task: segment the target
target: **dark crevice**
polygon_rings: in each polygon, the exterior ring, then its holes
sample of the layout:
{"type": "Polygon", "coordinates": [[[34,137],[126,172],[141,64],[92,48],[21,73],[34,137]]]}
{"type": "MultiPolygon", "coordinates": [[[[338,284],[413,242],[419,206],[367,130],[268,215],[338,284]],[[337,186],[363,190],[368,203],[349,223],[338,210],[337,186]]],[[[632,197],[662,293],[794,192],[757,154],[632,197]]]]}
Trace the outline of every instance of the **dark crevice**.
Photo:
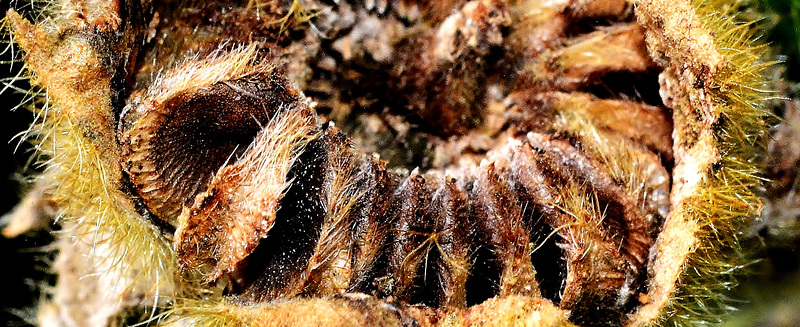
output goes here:
{"type": "Polygon", "coordinates": [[[175,227],[165,220],[161,219],[151,212],[142,198],[135,191],[129,176],[126,170],[120,170],[122,177],[120,183],[120,191],[121,191],[129,196],[137,213],[143,217],[157,228],[163,236],[170,238],[175,234],[175,227]]]}
{"type": "Polygon", "coordinates": [[[633,14],[631,10],[630,14],[619,17],[589,17],[579,18],[567,25],[564,31],[565,37],[570,39],[579,37],[583,35],[588,34],[603,28],[633,20],[633,14]]]}
{"type": "MultiPolygon", "coordinates": [[[[361,292],[379,297],[381,290],[377,281],[388,265],[388,255],[390,250],[389,233],[385,230],[378,230],[385,224],[392,224],[391,217],[392,213],[389,209],[392,191],[397,187],[397,181],[385,170],[385,166],[373,158],[371,162],[363,165],[358,175],[360,177],[355,182],[359,189],[368,190],[359,202],[355,204],[354,212],[357,220],[351,227],[355,238],[373,238],[378,245],[376,249],[367,246],[355,248],[359,251],[374,251],[378,253],[370,252],[376,256],[370,258],[375,261],[367,263],[356,271],[347,292],[361,292]]],[[[356,264],[360,257],[354,256],[351,260],[356,264]]],[[[364,256],[367,253],[359,253],[364,256]]]]}
{"type": "Polygon", "coordinates": [[[318,239],[325,212],[321,204],[323,174],[322,173],[323,162],[322,143],[319,139],[307,146],[305,151],[294,164],[287,179],[293,181],[280,203],[275,224],[270,230],[267,237],[261,240],[255,250],[235,269],[236,275],[232,277],[234,284],[231,292],[240,295],[241,300],[261,302],[285,296],[299,281],[299,277],[313,253],[314,247],[318,239]]]}
{"type": "Polygon", "coordinates": [[[624,241],[625,237],[628,233],[628,229],[624,219],[625,213],[625,209],[622,204],[609,197],[603,197],[603,193],[600,193],[594,190],[589,194],[596,194],[600,203],[598,206],[604,219],[600,220],[604,230],[608,231],[609,235],[616,240],[621,243],[624,241]]]}
{"type": "Polygon", "coordinates": [[[447,269],[436,264],[441,256],[433,243],[431,245],[433,248],[423,256],[421,264],[414,281],[408,303],[412,305],[421,305],[432,308],[438,308],[440,305],[440,280],[438,270],[447,269]]]}
{"type": "MultiPolygon", "coordinates": [[[[532,229],[531,242],[533,243],[535,251],[531,253],[531,260],[533,265],[536,270],[536,278],[539,285],[542,296],[557,305],[560,303],[565,284],[566,273],[566,263],[563,250],[559,247],[558,243],[560,236],[554,232],[554,228],[545,223],[543,218],[537,219],[532,229]]],[[[539,213],[533,215],[541,217],[539,213]]]]}
{"type": "Polygon", "coordinates": [[[564,28],[564,33],[566,38],[575,38],[596,31],[605,27],[617,24],[635,21],[636,18],[633,9],[633,4],[628,3],[622,7],[614,8],[613,1],[602,0],[600,1],[578,1],[574,2],[565,10],[564,14],[570,22],[564,28]],[[606,11],[598,10],[591,10],[593,5],[598,6],[591,2],[595,2],[605,7],[606,11]]]}
{"type": "Polygon", "coordinates": [[[477,305],[485,301],[498,295],[501,275],[502,270],[493,251],[484,246],[477,249],[472,256],[472,265],[470,271],[470,275],[466,282],[466,291],[467,306],[477,305]]]}
{"type": "Polygon", "coordinates": [[[659,93],[660,87],[658,80],[659,71],[655,70],[651,70],[646,73],[618,72],[609,72],[602,76],[598,76],[595,83],[587,86],[582,91],[592,94],[601,99],[615,99],[628,101],[641,102],[650,105],[660,107],[664,106],[663,102],[659,93]]]}

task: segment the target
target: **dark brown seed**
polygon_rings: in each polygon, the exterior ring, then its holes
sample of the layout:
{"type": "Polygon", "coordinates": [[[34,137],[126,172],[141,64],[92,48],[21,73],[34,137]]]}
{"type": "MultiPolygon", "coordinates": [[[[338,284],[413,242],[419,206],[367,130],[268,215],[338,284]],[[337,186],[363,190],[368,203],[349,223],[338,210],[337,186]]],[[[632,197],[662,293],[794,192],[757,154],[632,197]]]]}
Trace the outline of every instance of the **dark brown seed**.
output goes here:
{"type": "Polygon", "coordinates": [[[379,260],[388,251],[387,238],[392,231],[385,225],[389,222],[385,219],[389,214],[394,183],[386,168],[386,164],[374,156],[365,156],[359,168],[359,173],[354,181],[359,190],[364,190],[363,199],[356,204],[354,210],[355,214],[354,233],[355,244],[352,253],[353,266],[349,291],[360,291],[365,292],[372,289],[372,283],[376,277],[379,260]]]}
{"type": "MultiPolygon", "coordinates": [[[[286,181],[290,179],[289,174],[305,146],[317,135],[314,119],[305,107],[289,109],[271,121],[259,135],[243,157],[235,163],[221,169],[209,184],[208,190],[198,195],[192,206],[184,210],[179,218],[175,239],[179,261],[183,267],[193,270],[199,270],[205,280],[210,282],[218,280],[224,273],[233,271],[239,263],[254,251],[261,241],[273,227],[278,217],[279,204],[283,204],[282,210],[287,210],[285,193],[289,187],[286,181]]],[[[316,207],[312,204],[301,210],[311,211],[316,207]]],[[[309,193],[319,194],[319,188],[305,194],[309,193]]]]}
{"type": "Polygon", "coordinates": [[[466,282],[470,274],[471,268],[470,258],[475,247],[472,243],[472,235],[474,228],[474,221],[469,215],[469,201],[467,192],[459,187],[453,178],[445,176],[444,181],[437,190],[433,193],[431,205],[432,214],[436,222],[435,245],[438,252],[438,273],[441,286],[440,293],[440,303],[442,307],[463,309],[467,306],[466,295],[466,282]]]}
{"type": "Polygon", "coordinates": [[[536,271],[531,261],[532,248],[530,238],[531,232],[523,221],[522,212],[522,206],[505,179],[498,175],[494,164],[486,163],[481,166],[481,170],[474,184],[472,192],[474,215],[480,230],[480,241],[497,255],[496,259],[501,266],[498,295],[503,297],[513,295],[521,295],[535,297],[541,296],[538,283],[536,279],[536,271]]]}
{"type": "Polygon", "coordinates": [[[308,261],[306,270],[303,274],[302,292],[309,296],[328,296],[344,293],[350,286],[350,278],[353,273],[353,263],[351,259],[354,248],[353,229],[356,222],[356,204],[362,202],[363,192],[354,181],[357,177],[360,157],[344,135],[337,128],[330,126],[325,131],[320,140],[324,158],[323,169],[324,174],[322,187],[324,215],[316,244],[311,257],[308,261]]]}
{"type": "MultiPolygon", "coordinates": [[[[130,106],[122,125],[123,165],[130,178],[134,190],[157,217],[174,225],[183,207],[191,205],[196,195],[206,189],[212,177],[224,164],[234,162],[249,146],[257,134],[277,112],[297,103],[299,99],[297,92],[286,87],[286,82],[272,71],[254,73],[231,80],[214,80],[207,84],[195,84],[181,89],[184,85],[163,85],[162,88],[175,87],[169,91],[151,90],[130,106]]],[[[179,70],[172,75],[183,74],[179,70]]],[[[171,78],[165,78],[167,84],[171,78]]]]}
{"type": "Polygon", "coordinates": [[[393,279],[394,287],[391,294],[400,301],[409,302],[416,291],[423,286],[419,282],[425,277],[426,262],[435,246],[434,242],[434,221],[429,210],[430,202],[430,191],[426,179],[415,170],[403,182],[394,193],[392,212],[394,216],[391,221],[395,222],[392,232],[393,237],[388,260],[387,274],[393,279]]]}
{"type": "Polygon", "coordinates": [[[474,125],[481,115],[480,108],[485,89],[475,82],[476,78],[480,80],[488,64],[486,58],[493,49],[501,46],[503,42],[502,29],[510,23],[507,3],[502,1],[490,0],[468,2],[461,9],[451,15],[436,29],[415,37],[398,46],[399,54],[397,60],[402,64],[394,65],[390,94],[401,94],[404,106],[411,108],[411,115],[419,116],[438,133],[449,135],[462,133],[474,125]],[[445,97],[437,96],[440,94],[450,94],[445,97]]]}

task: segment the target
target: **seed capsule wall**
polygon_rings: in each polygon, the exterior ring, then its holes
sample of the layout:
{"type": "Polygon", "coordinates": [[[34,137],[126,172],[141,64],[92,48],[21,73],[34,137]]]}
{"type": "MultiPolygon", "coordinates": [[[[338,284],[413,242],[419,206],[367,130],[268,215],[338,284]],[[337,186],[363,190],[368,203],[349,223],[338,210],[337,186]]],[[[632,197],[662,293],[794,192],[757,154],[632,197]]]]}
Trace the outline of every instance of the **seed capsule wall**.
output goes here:
{"type": "Polygon", "coordinates": [[[58,283],[38,314],[41,324],[105,325],[142,318],[153,324],[204,325],[620,325],[681,324],[715,320],[725,307],[718,292],[733,286],[731,275],[743,264],[737,237],[759,210],[757,158],[761,156],[767,128],[762,54],[766,49],[751,42],[751,26],[732,17],[739,7],[711,2],[609,1],[271,1],[183,3],[132,0],[107,3],[59,1],[49,3],[35,23],[10,10],[6,22],[35,85],[48,93],[33,110],[47,117],[36,123],[32,137],[46,162],[37,194],[56,206],[65,232],[59,241],[58,283]],[[86,290],[108,290],[95,297],[86,290]]]}

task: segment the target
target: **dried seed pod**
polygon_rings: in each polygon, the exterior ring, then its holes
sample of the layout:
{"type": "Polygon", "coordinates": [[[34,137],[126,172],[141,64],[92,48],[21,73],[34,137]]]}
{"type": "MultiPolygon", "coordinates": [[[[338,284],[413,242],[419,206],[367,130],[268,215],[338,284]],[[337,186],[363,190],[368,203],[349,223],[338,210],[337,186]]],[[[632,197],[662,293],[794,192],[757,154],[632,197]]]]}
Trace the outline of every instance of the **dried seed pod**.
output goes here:
{"type": "Polygon", "coordinates": [[[619,324],[620,314],[628,303],[632,294],[629,290],[636,289],[643,271],[650,240],[644,218],[633,203],[625,200],[626,194],[618,190],[616,185],[596,181],[603,178],[603,173],[592,169],[592,165],[573,150],[569,144],[530,134],[528,139],[530,146],[522,144],[514,146],[511,170],[516,182],[524,191],[526,200],[540,208],[545,220],[562,239],[560,246],[564,252],[567,269],[559,300],[562,307],[575,311],[582,325],[590,321],[601,324],[619,324]],[[593,313],[583,311],[589,302],[594,303],[593,313]],[[592,191],[587,192],[583,185],[592,191]],[[582,172],[577,169],[588,169],[582,172]]]}
{"type": "MultiPolygon", "coordinates": [[[[666,108],[639,103],[633,103],[626,101],[607,99],[600,99],[589,94],[573,92],[574,93],[550,93],[538,94],[539,101],[543,101],[545,106],[551,107],[559,113],[573,113],[585,116],[584,121],[588,121],[588,126],[609,130],[614,133],[641,143],[652,149],[655,153],[664,157],[666,161],[672,160],[672,124],[666,108]]],[[[582,119],[578,117],[565,117],[563,122],[575,124],[582,119]]],[[[565,130],[570,127],[564,126],[565,130]]],[[[590,151],[592,147],[588,147],[590,151]]]]}
{"type": "Polygon", "coordinates": [[[314,119],[304,106],[289,109],[269,122],[240,160],[219,170],[209,184],[207,190],[196,197],[192,206],[181,212],[175,237],[177,255],[183,266],[195,269],[202,268],[205,279],[211,281],[220,278],[223,273],[232,271],[242,260],[253,252],[260,240],[266,236],[275,223],[280,200],[289,186],[289,172],[302,150],[317,134],[314,124],[314,119]]]}
{"type": "MultiPolygon", "coordinates": [[[[61,322],[90,316],[86,311],[113,313],[91,318],[105,325],[111,315],[146,309],[141,300],[169,307],[163,318],[172,323],[273,325],[283,323],[418,325],[642,325],[672,319],[679,323],[707,319],[681,307],[704,306],[714,292],[690,287],[736,267],[737,232],[757,210],[756,145],[764,141],[759,51],[751,49],[743,28],[709,13],[706,3],[639,1],[635,14],[627,1],[333,1],[227,3],[214,1],[184,5],[159,2],[104,4],[63,2],[55,20],[32,24],[13,13],[8,18],[40,86],[51,92],[56,115],[41,126],[42,141],[56,144],[44,180],[53,185],[53,204],[63,210],[68,236],[101,235],[90,247],[61,243],[65,259],[97,247],[112,260],[86,269],[113,278],[85,280],[91,290],[117,276],[123,286],[111,297],[138,296],[139,302],[111,307],[97,300],[84,309],[59,299],[78,299],[75,274],[64,270],[53,306],[62,310],[49,321],[61,322]]],[[[725,289],[727,280],[711,286],[725,289]]]]}
{"type": "Polygon", "coordinates": [[[531,70],[535,74],[536,84],[543,84],[542,90],[554,84],[559,90],[572,91],[589,81],[596,80],[601,76],[612,72],[643,73],[654,66],[647,53],[644,41],[644,29],[636,23],[629,23],[610,26],[580,37],[561,48],[554,49],[552,53],[547,53],[538,58],[531,70]]]}
{"type": "Polygon", "coordinates": [[[391,89],[401,95],[400,101],[412,111],[411,115],[418,115],[438,132],[446,135],[464,132],[480,118],[479,106],[486,90],[474,81],[482,79],[487,65],[487,58],[494,49],[499,47],[504,43],[502,30],[510,23],[507,4],[503,1],[489,0],[467,2],[458,12],[451,15],[434,30],[420,36],[410,37],[406,43],[397,46],[400,54],[397,59],[404,65],[396,65],[392,73],[394,80],[391,89]],[[436,96],[439,94],[450,94],[446,97],[436,96]],[[424,49],[421,54],[418,49],[424,49]]]}
{"type": "Polygon", "coordinates": [[[303,274],[307,284],[303,287],[304,292],[314,294],[318,296],[342,294],[348,289],[352,272],[353,226],[355,222],[353,210],[356,203],[361,199],[363,191],[359,190],[353,182],[358,172],[357,156],[349,145],[344,135],[336,128],[328,128],[322,138],[323,146],[326,150],[325,174],[322,192],[325,196],[322,204],[325,209],[325,215],[322,221],[319,238],[307,266],[307,271],[303,274]]]}
{"type": "Polygon", "coordinates": [[[454,178],[446,176],[441,185],[433,194],[432,198],[431,209],[436,215],[434,219],[437,224],[436,228],[435,243],[439,255],[438,270],[438,278],[441,284],[439,297],[442,306],[449,308],[465,308],[467,304],[466,292],[467,293],[466,283],[471,271],[471,256],[475,246],[472,242],[472,235],[475,223],[469,215],[469,201],[467,192],[458,186],[454,178]]]}
{"type": "Polygon", "coordinates": [[[380,265],[380,260],[386,250],[387,238],[390,230],[384,227],[384,219],[388,214],[392,202],[390,201],[393,182],[384,162],[380,161],[376,156],[369,156],[363,160],[359,168],[360,173],[354,181],[358,189],[363,191],[362,200],[356,203],[353,212],[356,214],[353,229],[354,247],[352,251],[352,257],[353,267],[348,291],[359,291],[363,292],[369,289],[377,271],[376,266],[380,265]]]}
{"type": "Polygon", "coordinates": [[[502,296],[519,295],[538,297],[536,271],[531,260],[533,248],[529,239],[531,232],[524,223],[522,217],[523,211],[507,182],[496,171],[494,164],[484,163],[480,173],[474,183],[472,197],[475,199],[473,209],[481,234],[480,241],[495,254],[500,262],[501,269],[498,294],[502,296]]]}
{"type": "Polygon", "coordinates": [[[434,222],[428,209],[430,205],[430,186],[426,185],[427,180],[415,169],[400,185],[394,193],[391,213],[393,217],[388,222],[394,224],[392,242],[387,265],[388,278],[393,281],[393,286],[388,295],[392,295],[403,301],[410,301],[414,287],[421,283],[417,278],[425,273],[426,267],[422,264],[428,261],[434,246],[435,236],[433,229],[434,222]]]}
{"type": "Polygon", "coordinates": [[[298,92],[288,87],[269,64],[256,62],[256,48],[250,48],[227,56],[186,64],[156,81],[154,86],[132,101],[124,112],[120,128],[124,162],[123,167],[130,179],[134,190],[157,217],[174,225],[183,207],[191,205],[196,195],[204,190],[217,170],[227,163],[236,160],[250,144],[261,129],[279,110],[286,110],[299,101],[298,92]]]}

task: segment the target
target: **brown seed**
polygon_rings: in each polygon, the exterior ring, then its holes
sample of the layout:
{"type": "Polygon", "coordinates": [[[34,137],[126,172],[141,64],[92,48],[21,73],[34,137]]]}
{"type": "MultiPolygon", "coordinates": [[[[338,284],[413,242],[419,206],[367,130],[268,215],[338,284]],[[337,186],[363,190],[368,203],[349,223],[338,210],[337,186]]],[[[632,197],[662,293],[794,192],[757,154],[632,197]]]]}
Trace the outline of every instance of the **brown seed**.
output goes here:
{"type": "Polygon", "coordinates": [[[255,139],[256,135],[276,114],[299,101],[297,92],[287,87],[286,82],[272,67],[252,63],[254,52],[251,48],[247,53],[231,55],[185,66],[162,78],[153,87],[142,94],[128,107],[119,131],[123,146],[123,167],[128,174],[134,190],[157,217],[174,225],[183,207],[191,205],[196,195],[206,189],[212,177],[224,164],[236,161],[255,139]],[[220,70],[212,74],[197,73],[198,67],[207,66],[220,70]]]}
{"type": "Polygon", "coordinates": [[[242,158],[233,164],[223,167],[209,183],[208,190],[198,195],[192,206],[184,209],[179,217],[175,240],[179,261],[184,268],[199,270],[205,280],[211,282],[218,280],[225,273],[233,271],[240,262],[254,251],[256,247],[272,228],[275,223],[280,202],[289,185],[289,172],[302,150],[317,135],[314,119],[306,107],[284,109],[268,123],[242,158]]]}

